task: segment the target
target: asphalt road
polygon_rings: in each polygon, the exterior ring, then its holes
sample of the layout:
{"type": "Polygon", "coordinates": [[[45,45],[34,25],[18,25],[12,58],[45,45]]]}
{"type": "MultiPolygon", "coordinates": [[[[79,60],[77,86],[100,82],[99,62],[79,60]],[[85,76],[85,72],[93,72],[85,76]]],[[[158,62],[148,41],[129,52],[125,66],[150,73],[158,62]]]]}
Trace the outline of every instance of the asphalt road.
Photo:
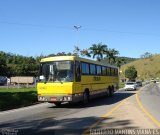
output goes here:
{"type": "Polygon", "coordinates": [[[141,90],[141,91],[139,95],[141,101],[144,107],[154,118],[160,122],[160,84],[152,83],[153,84],[147,85],[141,90]]]}
{"type": "MultiPolygon", "coordinates": [[[[67,134],[81,134],[93,124],[113,108],[117,106],[122,100],[129,98],[133,98],[136,99],[134,97],[136,93],[135,91],[126,91],[123,90],[116,92],[112,98],[105,97],[93,100],[88,105],[84,107],[83,105],[79,104],[69,105],[71,104],[64,104],[59,108],[53,105],[54,104],[45,103],[37,105],[30,107],[10,111],[2,112],[0,114],[0,135],[2,134],[13,133],[20,135],[22,134],[27,135],[34,135],[38,134],[39,135],[44,134],[48,135],[67,134]]],[[[146,93],[151,90],[148,90],[153,88],[153,93],[157,93],[159,90],[157,85],[153,86],[146,86],[144,90],[140,93],[140,98],[145,105],[147,104],[147,109],[156,111],[153,111],[153,115],[155,115],[159,120],[159,114],[160,110],[159,109],[155,110],[153,107],[151,102],[149,102],[147,98],[154,99],[156,98],[151,96],[155,94],[146,93]],[[148,101],[149,103],[151,105],[148,105],[148,101]]],[[[121,121],[114,119],[114,123],[113,121],[111,125],[110,123],[110,128],[114,128],[117,126],[122,126],[130,124],[128,120],[121,120],[121,121]]],[[[158,98],[158,96],[154,107],[159,108],[156,106],[160,103],[158,98]]],[[[126,113],[121,110],[123,114],[123,115],[126,113]]],[[[112,117],[110,117],[109,120],[112,120],[112,117]]],[[[136,127],[132,127],[130,128],[134,128],[136,127]]]]}

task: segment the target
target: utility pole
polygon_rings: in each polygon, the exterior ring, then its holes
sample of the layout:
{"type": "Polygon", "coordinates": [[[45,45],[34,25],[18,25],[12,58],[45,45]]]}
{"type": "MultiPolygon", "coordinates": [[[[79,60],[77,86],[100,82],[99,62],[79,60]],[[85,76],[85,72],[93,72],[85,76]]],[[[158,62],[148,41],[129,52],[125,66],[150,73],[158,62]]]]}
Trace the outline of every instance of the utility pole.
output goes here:
{"type": "Polygon", "coordinates": [[[76,46],[78,46],[78,30],[83,26],[80,26],[74,25],[75,30],[76,28],[77,34],[77,42],[76,46]]]}

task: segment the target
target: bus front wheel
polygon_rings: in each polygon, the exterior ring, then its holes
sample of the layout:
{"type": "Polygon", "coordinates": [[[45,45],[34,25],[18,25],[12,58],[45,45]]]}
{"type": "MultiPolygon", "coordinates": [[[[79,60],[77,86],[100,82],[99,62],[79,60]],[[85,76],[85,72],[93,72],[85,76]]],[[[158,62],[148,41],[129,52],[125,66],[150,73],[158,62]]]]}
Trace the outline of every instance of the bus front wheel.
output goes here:
{"type": "Polygon", "coordinates": [[[54,102],[54,104],[58,107],[62,106],[61,105],[61,102],[54,102]]]}
{"type": "Polygon", "coordinates": [[[83,97],[83,104],[88,104],[89,102],[89,93],[88,92],[84,92],[83,97]]]}
{"type": "Polygon", "coordinates": [[[110,87],[109,90],[109,97],[112,97],[114,93],[114,87],[110,87]]]}

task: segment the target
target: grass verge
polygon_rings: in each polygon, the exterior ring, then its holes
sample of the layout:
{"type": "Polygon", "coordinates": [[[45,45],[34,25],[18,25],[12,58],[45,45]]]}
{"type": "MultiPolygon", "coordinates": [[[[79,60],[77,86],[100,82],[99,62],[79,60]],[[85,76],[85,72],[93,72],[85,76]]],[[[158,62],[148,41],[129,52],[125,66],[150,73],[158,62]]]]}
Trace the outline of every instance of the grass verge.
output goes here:
{"type": "Polygon", "coordinates": [[[37,97],[37,93],[36,88],[19,88],[21,89],[12,88],[8,89],[4,88],[0,88],[0,111],[1,111],[17,108],[27,106],[34,104],[38,102],[37,97]]]}
{"type": "Polygon", "coordinates": [[[119,88],[124,88],[125,87],[125,83],[121,83],[123,82],[119,83],[119,88]]]}

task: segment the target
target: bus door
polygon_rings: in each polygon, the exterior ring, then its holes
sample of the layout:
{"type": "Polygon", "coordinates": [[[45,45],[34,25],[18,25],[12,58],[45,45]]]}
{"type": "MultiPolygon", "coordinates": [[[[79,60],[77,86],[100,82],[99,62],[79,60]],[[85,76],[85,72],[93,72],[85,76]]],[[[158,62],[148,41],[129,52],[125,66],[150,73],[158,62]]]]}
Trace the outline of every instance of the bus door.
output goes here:
{"type": "Polygon", "coordinates": [[[76,91],[74,92],[79,93],[81,92],[81,67],[80,69],[81,65],[80,67],[80,62],[76,61],[75,64],[75,75],[76,89],[75,87],[76,91]]]}

